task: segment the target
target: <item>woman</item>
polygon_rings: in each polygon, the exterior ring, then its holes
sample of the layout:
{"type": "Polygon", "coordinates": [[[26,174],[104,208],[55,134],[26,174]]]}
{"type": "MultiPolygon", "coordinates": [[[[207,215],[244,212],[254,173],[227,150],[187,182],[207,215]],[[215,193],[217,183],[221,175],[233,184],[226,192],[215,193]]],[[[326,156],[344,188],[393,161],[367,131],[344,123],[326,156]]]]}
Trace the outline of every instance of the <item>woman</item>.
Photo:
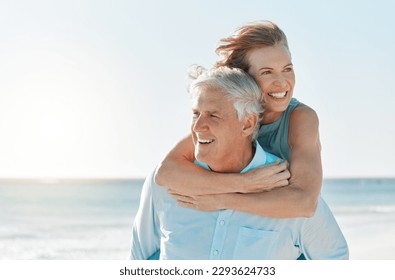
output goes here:
{"type": "Polygon", "coordinates": [[[318,125],[318,118],[314,110],[292,98],[295,81],[294,71],[286,37],[282,30],[272,22],[266,21],[244,25],[231,36],[221,40],[222,44],[216,50],[222,56],[217,65],[241,68],[252,76],[258,82],[263,94],[264,110],[258,141],[265,150],[289,161],[289,172],[286,163],[279,162],[244,174],[223,174],[207,171],[194,164],[193,145],[191,136],[187,136],[174,147],[162,162],[156,174],[156,183],[167,187],[182,206],[207,211],[225,209],[231,209],[276,218],[309,217],[314,215],[322,182],[322,171],[318,125]]]}

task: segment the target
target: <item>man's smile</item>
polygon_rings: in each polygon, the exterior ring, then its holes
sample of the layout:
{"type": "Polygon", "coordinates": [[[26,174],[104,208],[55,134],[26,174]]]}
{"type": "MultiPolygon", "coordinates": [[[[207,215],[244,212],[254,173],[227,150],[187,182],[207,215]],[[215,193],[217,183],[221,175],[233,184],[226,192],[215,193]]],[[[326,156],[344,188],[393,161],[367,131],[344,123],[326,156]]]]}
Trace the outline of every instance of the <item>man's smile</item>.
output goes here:
{"type": "Polygon", "coordinates": [[[198,137],[197,141],[201,144],[209,144],[215,141],[211,139],[199,139],[198,137]]]}

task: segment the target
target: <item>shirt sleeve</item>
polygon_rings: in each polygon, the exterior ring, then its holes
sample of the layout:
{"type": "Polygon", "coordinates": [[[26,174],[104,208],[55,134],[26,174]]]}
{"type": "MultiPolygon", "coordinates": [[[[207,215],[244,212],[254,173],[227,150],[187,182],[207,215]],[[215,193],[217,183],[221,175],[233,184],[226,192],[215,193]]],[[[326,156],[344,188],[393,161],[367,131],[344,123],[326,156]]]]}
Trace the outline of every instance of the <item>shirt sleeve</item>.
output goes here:
{"type": "Polygon", "coordinates": [[[153,194],[154,178],[154,172],[152,172],[146,179],[143,186],[141,195],[139,208],[134,221],[131,242],[131,250],[129,259],[134,260],[146,260],[153,257],[160,247],[160,237],[158,231],[159,228],[154,206],[153,194]]]}
{"type": "Polygon", "coordinates": [[[318,201],[318,205],[317,210],[314,216],[310,218],[306,218],[301,229],[300,240],[300,245],[302,252],[307,259],[335,260],[348,259],[349,257],[349,252],[347,243],[331,211],[323,199],[320,197],[318,201]]]}

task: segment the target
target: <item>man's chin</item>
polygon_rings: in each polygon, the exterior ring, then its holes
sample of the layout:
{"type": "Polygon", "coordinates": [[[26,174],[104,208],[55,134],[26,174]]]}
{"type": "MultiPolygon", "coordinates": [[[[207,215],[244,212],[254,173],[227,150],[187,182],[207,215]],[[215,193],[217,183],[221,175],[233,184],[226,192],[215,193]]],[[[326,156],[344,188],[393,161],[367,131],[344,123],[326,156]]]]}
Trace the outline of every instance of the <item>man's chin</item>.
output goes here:
{"type": "Polygon", "coordinates": [[[201,153],[197,152],[196,154],[195,152],[195,157],[198,161],[206,163],[208,163],[209,159],[208,157],[201,153]]]}
{"type": "Polygon", "coordinates": [[[195,153],[195,156],[196,160],[201,161],[199,162],[204,162],[204,157],[202,155],[198,154],[195,153]]]}

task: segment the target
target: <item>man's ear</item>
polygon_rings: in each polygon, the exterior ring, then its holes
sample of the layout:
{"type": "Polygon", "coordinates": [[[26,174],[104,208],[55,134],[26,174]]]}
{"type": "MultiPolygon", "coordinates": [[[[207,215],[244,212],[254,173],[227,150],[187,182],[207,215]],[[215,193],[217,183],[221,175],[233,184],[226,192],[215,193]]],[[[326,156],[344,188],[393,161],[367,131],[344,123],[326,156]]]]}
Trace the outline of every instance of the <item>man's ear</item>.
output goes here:
{"type": "Polygon", "coordinates": [[[258,117],[256,114],[252,114],[244,118],[243,124],[242,135],[246,137],[248,137],[252,135],[254,131],[258,121],[258,117]]]}

